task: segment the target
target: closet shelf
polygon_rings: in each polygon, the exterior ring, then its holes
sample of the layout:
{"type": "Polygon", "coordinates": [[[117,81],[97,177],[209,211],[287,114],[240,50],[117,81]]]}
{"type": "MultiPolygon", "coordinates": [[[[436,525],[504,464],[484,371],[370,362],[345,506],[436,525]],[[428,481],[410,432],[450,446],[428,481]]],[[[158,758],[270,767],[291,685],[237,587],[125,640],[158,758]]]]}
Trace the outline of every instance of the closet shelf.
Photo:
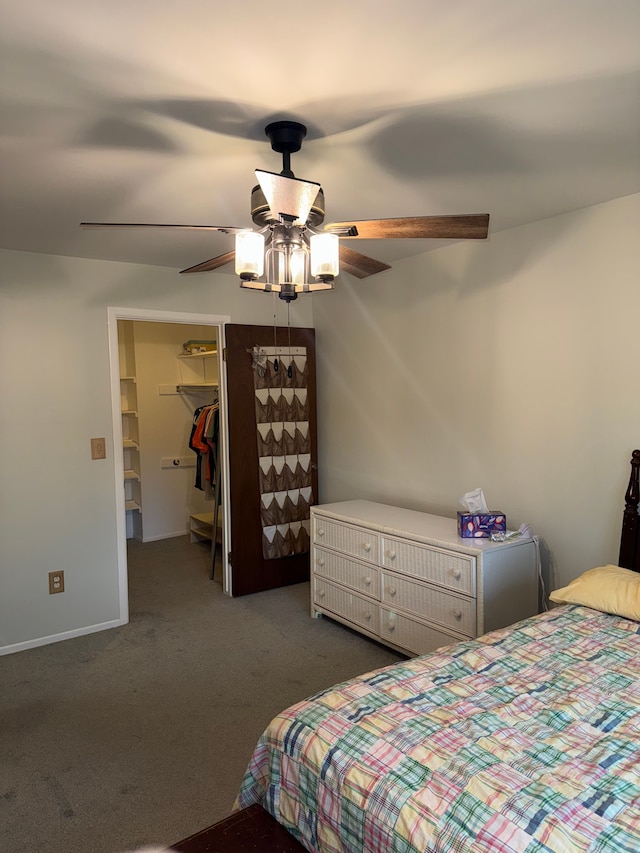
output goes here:
{"type": "Polygon", "coordinates": [[[178,354],[177,358],[186,360],[193,359],[204,358],[217,357],[217,349],[208,351],[188,354],[178,354]]]}
{"type": "Polygon", "coordinates": [[[218,354],[217,350],[188,354],[178,354],[177,359],[179,374],[174,393],[205,391],[217,388],[219,379],[217,363],[218,354]]]}
{"type": "MultiPolygon", "coordinates": [[[[197,540],[201,541],[205,540],[212,541],[213,535],[213,529],[214,515],[212,511],[209,513],[198,513],[190,515],[190,526],[191,542],[197,540]]],[[[217,542],[222,542],[222,516],[219,511],[217,521],[217,542]]]]}
{"type": "Polygon", "coordinates": [[[121,382],[129,382],[136,383],[136,377],[134,376],[121,376],[120,379],[121,382]]]}
{"type": "Polygon", "coordinates": [[[137,442],[130,438],[124,438],[123,441],[123,448],[139,449],[139,445],[137,442]]]}
{"type": "Polygon", "coordinates": [[[212,527],[208,530],[196,528],[192,528],[190,532],[194,535],[204,540],[211,541],[212,537],[212,527]]]}
{"type": "Polygon", "coordinates": [[[124,472],[124,480],[140,480],[140,474],[136,471],[132,469],[126,469],[124,472]]]}
{"type": "Polygon", "coordinates": [[[136,417],[138,416],[138,412],[135,410],[122,410],[121,414],[129,416],[136,417]]]}
{"type": "Polygon", "coordinates": [[[140,505],[136,502],[132,500],[126,500],[125,503],[125,509],[128,511],[141,511],[140,505]]]}
{"type": "Polygon", "coordinates": [[[218,388],[218,383],[208,382],[201,383],[180,383],[175,386],[178,391],[186,390],[184,391],[195,390],[207,390],[213,388],[218,388]]]}

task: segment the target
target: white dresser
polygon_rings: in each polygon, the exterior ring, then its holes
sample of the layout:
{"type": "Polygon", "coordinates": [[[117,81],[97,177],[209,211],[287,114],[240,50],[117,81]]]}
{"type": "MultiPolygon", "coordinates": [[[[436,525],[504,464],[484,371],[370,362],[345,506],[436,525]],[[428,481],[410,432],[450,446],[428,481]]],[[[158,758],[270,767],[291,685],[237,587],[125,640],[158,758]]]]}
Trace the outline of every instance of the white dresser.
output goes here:
{"type": "Polygon", "coordinates": [[[457,641],[475,637],[537,613],[538,595],[537,553],[535,540],[517,538],[501,544],[487,539],[463,539],[457,534],[457,520],[366,501],[356,500],[312,507],[311,608],[313,616],[327,615],[362,633],[408,654],[422,654],[457,641]]]}

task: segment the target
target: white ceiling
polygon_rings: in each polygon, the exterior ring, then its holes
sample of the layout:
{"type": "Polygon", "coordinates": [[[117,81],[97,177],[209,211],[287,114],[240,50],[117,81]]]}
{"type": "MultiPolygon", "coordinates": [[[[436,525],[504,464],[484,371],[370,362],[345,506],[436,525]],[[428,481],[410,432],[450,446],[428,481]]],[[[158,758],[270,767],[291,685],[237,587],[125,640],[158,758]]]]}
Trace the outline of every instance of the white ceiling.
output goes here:
{"type": "MultiPolygon", "coordinates": [[[[277,118],[294,118],[310,128],[301,152],[291,156],[295,175],[323,184],[328,220],[490,212],[492,232],[640,191],[640,2],[636,0],[446,0],[323,0],[319,3],[194,0],[0,0],[0,246],[10,249],[155,264],[181,269],[232,249],[232,236],[215,233],[84,231],[77,227],[81,220],[250,226],[249,201],[255,168],[280,171],[282,163],[264,135],[264,125],[277,118]]],[[[435,245],[424,239],[353,242],[350,247],[389,262],[435,245]]]]}

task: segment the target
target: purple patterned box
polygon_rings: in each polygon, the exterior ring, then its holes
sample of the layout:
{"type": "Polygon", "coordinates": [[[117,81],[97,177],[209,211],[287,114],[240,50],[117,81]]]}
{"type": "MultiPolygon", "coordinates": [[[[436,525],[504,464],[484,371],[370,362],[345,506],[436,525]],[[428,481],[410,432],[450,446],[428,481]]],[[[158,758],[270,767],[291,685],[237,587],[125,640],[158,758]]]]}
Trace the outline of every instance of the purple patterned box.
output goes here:
{"type": "Polygon", "coordinates": [[[472,513],[461,511],[457,511],[459,535],[463,538],[489,538],[493,532],[506,532],[506,515],[500,511],[492,511],[488,513],[472,513]]]}

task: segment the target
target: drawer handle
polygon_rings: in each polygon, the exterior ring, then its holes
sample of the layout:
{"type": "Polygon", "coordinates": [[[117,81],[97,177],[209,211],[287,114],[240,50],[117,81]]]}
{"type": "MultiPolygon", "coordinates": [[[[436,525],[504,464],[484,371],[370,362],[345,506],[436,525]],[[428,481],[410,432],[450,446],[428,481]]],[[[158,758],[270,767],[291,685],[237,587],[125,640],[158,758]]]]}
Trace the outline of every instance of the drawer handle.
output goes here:
{"type": "Polygon", "coordinates": [[[366,552],[369,552],[371,549],[371,543],[364,543],[363,547],[366,552]]]}
{"type": "Polygon", "coordinates": [[[370,620],[372,615],[371,612],[367,611],[364,615],[365,620],[370,620]]]}
{"type": "Polygon", "coordinates": [[[454,579],[459,580],[461,577],[461,570],[457,568],[454,568],[451,573],[454,579]]]}
{"type": "Polygon", "coordinates": [[[368,576],[364,578],[364,583],[365,585],[370,586],[372,582],[372,578],[369,576],[368,576]]]}
{"type": "Polygon", "coordinates": [[[456,610],[453,610],[453,615],[456,620],[460,620],[462,617],[462,611],[458,609],[454,609],[456,610]]]}
{"type": "Polygon", "coordinates": [[[388,555],[390,559],[391,560],[395,560],[395,559],[397,555],[396,551],[392,550],[390,550],[388,555]]]}
{"type": "Polygon", "coordinates": [[[388,630],[392,632],[393,631],[395,630],[396,624],[394,621],[390,620],[388,622],[388,630]]]}
{"type": "Polygon", "coordinates": [[[325,597],[325,591],[326,590],[322,589],[318,591],[318,597],[321,598],[325,597]]]}
{"type": "Polygon", "coordinates": [[[325,559],[323,558],[319,558],[318,561],[318,565],[320,566],[324,566],[325,564],[325,559]]]}
{"type": "Polygon", "coordinates": [[[318,536],[324,536],[325,532],[326,531],[322,528],[318,528],[317,532],[318,534],[318,536]]]}
{"type": "Polygon", "coordinates": [[[395,596],[397,591],[395,587],[389,587],[389,592],[390,596],[395,596]]]}

